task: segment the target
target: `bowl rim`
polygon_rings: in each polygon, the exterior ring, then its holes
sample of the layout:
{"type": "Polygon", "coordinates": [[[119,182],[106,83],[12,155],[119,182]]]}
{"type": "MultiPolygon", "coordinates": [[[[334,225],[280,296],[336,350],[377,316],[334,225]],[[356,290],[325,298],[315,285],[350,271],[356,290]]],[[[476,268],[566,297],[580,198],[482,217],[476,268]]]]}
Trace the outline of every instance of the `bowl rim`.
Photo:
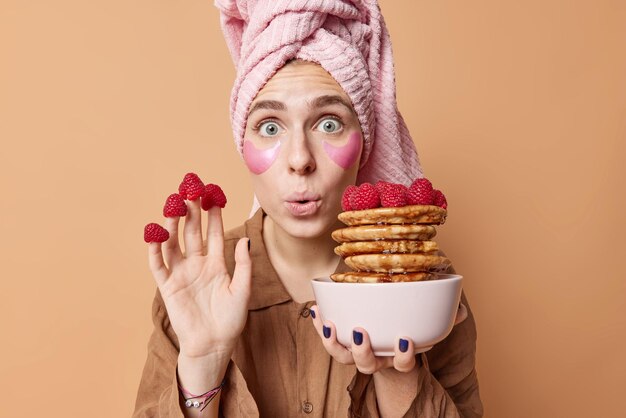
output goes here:
{"type": "Polygon", "coordinates": [[[404,286],[428,285],[428,283],[432,283],[453,281],[461,281],[464,276],[457,274],[438,274],[438,276],[448,276],[446,277],[438,277],[437,279],[420,281],[406,282],[376,283],[356,283],[334,282],[329,276],[319,277],[311,279],[312,285],[326,286],[330,285],[335,286],[347,286],[364,285],[373,287],[386,286],[386,288],[404,286]]]}

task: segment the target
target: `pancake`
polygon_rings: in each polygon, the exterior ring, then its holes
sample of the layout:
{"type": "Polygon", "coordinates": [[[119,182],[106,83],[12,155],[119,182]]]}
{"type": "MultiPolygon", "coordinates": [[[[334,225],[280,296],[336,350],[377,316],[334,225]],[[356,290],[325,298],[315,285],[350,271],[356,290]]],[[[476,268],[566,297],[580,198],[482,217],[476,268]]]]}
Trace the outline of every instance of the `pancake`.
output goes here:
{"type": "Polygon", "coordinates": [[[347,272],[345,273],[336,273],[331,275],[331,279],[336,282],[353,283],[379,283],[402,282],[409,282],[429,280],[436,278],[435,274],[427,272],[415,272],[403,274],[372,273],[370,272],[347,272]]]}
{"type": "Polygon", "coordinates": [[[347,242],[337,246],[334,250],[337,255],[344,257],[361,254],[384,254],[407,253],[435,253],[439,250],[437,244],[433,241],[396,240],[380,240],[378,241],[369,241],[347,242]]]}
{"type": "Polygon", "coordinates": [[[371,209],[341,212],[338,217],[343,223],[350,226],[380,224],[420,224],[437,225],[445,223],[447,211],[439,206],[429,205],[410,205],[412,206],[394,207],[384,207],[371,209]]]}
{"type": "Polygon", "coordinates": [[[436,255],[416,254],[365,254],[350,256],[345,258],[345,263],[354,270],[387,273],[398,273],[428,271],[443,271],[451,264],[447,258],[436,255]]]}
{"type": "Polygon", "coordinates": [[[436,235],[436,230],[434,226],[428,225],[366,225],[362,226],[355,226],[339,229],[332,232],[332,238],[338,243],[358,241],[393,240],[413,240],[428,241],[436,235]]]}

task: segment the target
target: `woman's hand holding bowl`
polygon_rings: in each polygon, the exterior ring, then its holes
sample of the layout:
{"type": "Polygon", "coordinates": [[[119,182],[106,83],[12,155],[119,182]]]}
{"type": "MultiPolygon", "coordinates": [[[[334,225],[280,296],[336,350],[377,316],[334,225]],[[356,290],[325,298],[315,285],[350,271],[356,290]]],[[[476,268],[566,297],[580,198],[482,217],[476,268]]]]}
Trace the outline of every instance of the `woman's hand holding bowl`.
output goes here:
{"type": "MultiPolygon", "coordinates": [[[[359,371],[364,374],[373,374],[382,370],[393,368],[400,372],[410,372],[415,368],[416,360],[414,345],[410,338],[399,338],[394,351],[394,356],[376,356],[372,350],[368,333],[364,328],[354,328],[351,347],[346,347],[337,341],[335,325],[330,321],[322,319],[317,305],[315,305],[310,308],[314,325],[328,353],[338,362],[344,364],[354,364],[359,371]]],[[[454,323],[455,326],[465,320],[468,314],[465,305],[460,303],[454,323]]]]}

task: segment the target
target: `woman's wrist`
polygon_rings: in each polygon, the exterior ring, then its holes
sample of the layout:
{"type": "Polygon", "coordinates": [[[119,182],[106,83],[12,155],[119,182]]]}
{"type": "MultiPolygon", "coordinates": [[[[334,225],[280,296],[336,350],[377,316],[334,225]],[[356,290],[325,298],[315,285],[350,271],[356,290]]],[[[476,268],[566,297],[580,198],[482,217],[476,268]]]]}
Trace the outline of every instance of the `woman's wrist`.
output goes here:
{"type": "Polygon", "coordinates": [[[180,345],[179,354],[179,358],[182,357],[191,361],[209,361],[215,359],[230,358],[235,348],[235,342],[230,343],[217,344],[207,349],[204,348],[200,349],[183,344],[180,345]]]}
{"type": "Polygon", "coordinates": [[[399,371],[394,368],[381,369],[373,374],[373,379],[376,390],[377,403],[382,416],[399,416],[405,413],[411,405],[417,394],[419,387],[419,375],[424,371],[420,355],[416,355],[416,363],[414,368],[407,372],[403,372],[399,371]]]}
{"type": "Polygon", "coordinates": [[[181,352],[178,357],[177,370],[179,384],[187,390],[194,393],[203,393],[211,389],[220,385],[225,375],[232,352],[221,351],[207,354],[203,356],[188,356],[181,352]]]}

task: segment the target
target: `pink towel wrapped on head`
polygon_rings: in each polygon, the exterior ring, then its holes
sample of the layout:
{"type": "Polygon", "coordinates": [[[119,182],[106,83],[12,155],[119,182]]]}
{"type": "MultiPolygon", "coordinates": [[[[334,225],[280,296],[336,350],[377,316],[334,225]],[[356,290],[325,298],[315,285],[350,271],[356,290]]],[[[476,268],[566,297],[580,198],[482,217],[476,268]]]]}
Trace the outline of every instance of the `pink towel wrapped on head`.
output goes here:
{"type": "Polygon", "coordinates": [[[241,154],[248,111],[251,103],[259,91],[278,69],[291,59],[299,59],[318,63],[333,77],[349,96],[359,119],[364,138],[364,144],[357,184],[381,180],[408,185],[416,178],[423,176],[416,149],[404,121],[397,108],[394,66],[390,38],[378,4],[376,0],[216,0],[215,5],[220,10],[223,33],[237,70],[236,80],[231,95],[231,119],[236,144],[241,154]]]}

